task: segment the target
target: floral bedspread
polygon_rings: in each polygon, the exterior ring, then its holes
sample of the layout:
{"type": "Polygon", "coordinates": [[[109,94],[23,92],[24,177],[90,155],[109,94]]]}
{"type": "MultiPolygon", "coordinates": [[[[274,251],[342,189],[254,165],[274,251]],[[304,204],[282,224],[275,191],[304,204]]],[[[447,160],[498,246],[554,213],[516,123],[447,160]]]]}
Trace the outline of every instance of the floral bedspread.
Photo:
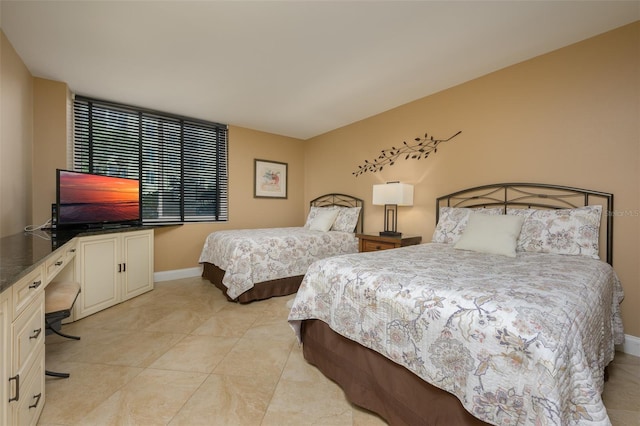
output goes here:
{"type": "Polygon", "coordinates": [[[311,265],[298,292],[289,315],[289,321],[299,337],[301,320],[314,318],[327,323],[334,331],[371,349],[404,366],[428,382],[457,396],[467,410],[484,421],[498,425],[610,424],[601,396],[604,384],[603,369],[614,357],[614,344],[622,343],[624,339],[619,307],[623,294],[619,280],[610,265],[587,257],[520,252],[516,258],[457,250],[447,244],[423,244],[398,249],[344,256],[322,260],[311,265]]]}
{"type": "Polygon", "coordinates": [[[312,262],[331,256],[358,252],[358,243],[354,233],[335,231],[325,232],[313,231],[300,227],[289,227],[287,228],[273,228],[215,231],[207,237],[199,259],[200,263],[206,262],[214,264],[226,272],[222,282],[227,288],[227,295],[233,299],[253,287],[255,283],[305,274],[312,262]]]}

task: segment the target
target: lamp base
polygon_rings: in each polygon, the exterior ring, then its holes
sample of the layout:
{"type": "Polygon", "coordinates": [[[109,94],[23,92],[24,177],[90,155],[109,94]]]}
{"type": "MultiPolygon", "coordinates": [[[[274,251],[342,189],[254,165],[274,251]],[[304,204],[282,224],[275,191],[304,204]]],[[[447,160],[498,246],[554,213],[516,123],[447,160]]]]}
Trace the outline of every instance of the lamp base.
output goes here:
{"type": "Polygon", "coordinates": [[[389,237],[400,238],[402,235],[403,234],[399,232],[387,231],[380,231],[379,234],[381,236],[389,237]]]}

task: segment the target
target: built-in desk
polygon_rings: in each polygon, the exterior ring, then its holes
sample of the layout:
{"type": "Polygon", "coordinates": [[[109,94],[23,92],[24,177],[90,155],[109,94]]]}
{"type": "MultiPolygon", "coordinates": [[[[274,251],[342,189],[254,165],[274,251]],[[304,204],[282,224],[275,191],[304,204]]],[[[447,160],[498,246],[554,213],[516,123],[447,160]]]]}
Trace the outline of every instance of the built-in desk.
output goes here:
{"type": "Polygon", "coordinates": [[[82,296],[78,298],[74,310],[79,307],[80,317],[72,313],[72,319],[80,318],[152,289],[153,285],[153,227],[128,227],[75,232],[54,233],[47,231],[25,232],[0,239],[0,426],[17,424],[22,425],[35,425],[44,406],[45,394],[44,305],[46,286],[56,280],[74,280],[80,283],[82,296]]]}
{"type": "Polygon", "coordinates": [[[141,226],[139,227],[130,227],[87,230],[41,231],[25,232],[0,238],[0,293],[4,292],[9,287],[37,267],[49,256],[55,251],[66,243],[77,237],[91,236],[153,229],[153,227],[141,226]]]}

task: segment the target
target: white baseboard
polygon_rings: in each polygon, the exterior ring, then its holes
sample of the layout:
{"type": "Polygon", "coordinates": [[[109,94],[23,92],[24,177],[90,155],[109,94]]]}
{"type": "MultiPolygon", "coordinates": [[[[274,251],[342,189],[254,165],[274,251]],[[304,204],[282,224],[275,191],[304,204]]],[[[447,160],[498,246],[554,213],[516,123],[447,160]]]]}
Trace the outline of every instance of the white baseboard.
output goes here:
{"type": "Polygon", "coordinates": [[[202,267],[198,265],[198,267],[175,270],[156,272],[154,274],[154,282],[168,281],[171,280],[186,278],[198,277],[202,275],[202,267]]]}
{"type": "MultiPolygon", "coordinates": [[[[202,276],[202,266],[192,268],[188,268],[177,270],[163,271],[154,273],[154,282],[168,281],[177,279],[197,277],[202,276]]],[[[616,345],[616,350],[632,355],[640,357],[640,338],[630,335],[625,335],[625,343],[621,345],[616,345]]]]}
{"type": "Polygon", "coordinates": [[[626,334],[625,337],[625,342],[621,345],[617,345],[616,348],[619,351],[635,356],[640,357],[640,338],[626,334]]]}

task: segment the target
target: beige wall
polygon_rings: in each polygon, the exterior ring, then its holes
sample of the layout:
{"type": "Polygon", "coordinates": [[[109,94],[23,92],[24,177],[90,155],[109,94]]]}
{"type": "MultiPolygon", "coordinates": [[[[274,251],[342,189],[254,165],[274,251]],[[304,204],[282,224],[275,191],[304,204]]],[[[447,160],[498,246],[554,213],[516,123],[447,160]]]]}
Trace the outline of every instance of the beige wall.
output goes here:
{"type": "Polygon", "coordinates": [[[640,337],[640,167],[640,54],[640,22],[510,67],[307,141],[305,152],[305,201],[317,194],[337,190],[359,196],[365,200],[365,231],[376,232],[383,228],[382,206],[371,206],[372,184],[398,180],[415,185],[414,207],[399,209],[399,231],[422,235],[425,240],[430,240],[435,225],[435,197],[468,187],[496,182],[533,182],[559,184],[615,193],[615,210],[627,214],[615,217],[614,266],[622,281],[626,294],[623,311],[626,333],[640,337]],[[426,160],[402,160],[378,173],[355,177],[351,174],[365,159],[372,160],[384,149],[428,132],[437,137],[446,138],[459,130],[463,133],[441,147],[436,154],[426,160]]]}
{"type": "Polygon", "coordinates": [[[34,129],[33,172],[33,183],[32,200],[33,208],[32,223],[41,224],[51,218],[51,204],[55,202],[56,193],[55,186],[55,172],[57,168],[64,169],[68,168],[67,161],[67,100],[69,92],[66,84],[59,82],[38,78],[34,78],[34,129]]]}
{"type": "Polygon", "coordinates": [[[237,127],[229,126],[229,221],[225,223],[187,224],[177,227],[160,228],[155,231],[155,271],[173,270],[198,266],[198,259],[206,236],[214,230],[246,228],[300,226],[304,223],[304,190],[303,183],[304,143],[299,140],[237,127]],[[288,163],[288,199],[271,199],[253,198],[254,178],[254,162],[255,158],[288,163]]]}
{"type": "Polygon", "coordinates": [[[33,84],[31,75],[9,42],[4,33],[0,30],[1,43],[0,48],[0,237],[10,235],[21,231],[26,225],[30,224],[32,208],[31,199],[32,177],[31,179],[33,143],[33,84]]]}

